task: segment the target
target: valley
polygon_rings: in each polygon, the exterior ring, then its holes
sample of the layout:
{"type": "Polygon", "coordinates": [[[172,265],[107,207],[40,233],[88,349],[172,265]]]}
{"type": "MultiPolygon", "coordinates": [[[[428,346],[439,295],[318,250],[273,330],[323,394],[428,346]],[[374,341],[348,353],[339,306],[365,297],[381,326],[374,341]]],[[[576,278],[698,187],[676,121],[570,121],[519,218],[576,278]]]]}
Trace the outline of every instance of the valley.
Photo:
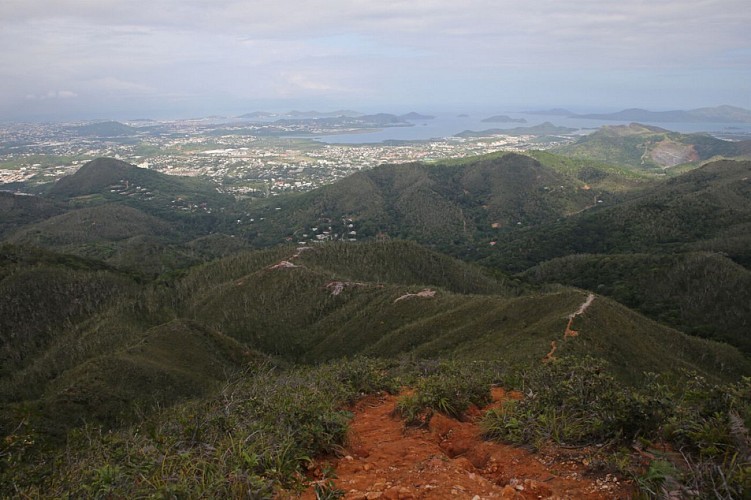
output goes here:
{"type": "MultiPolygon", "coordinates": [[[[544,151],[485,137],[481,149],[442,150],[432,143],[380,147],[395,159],[360,150],[375,163],[336,173],[291,193],[266,187],[251,195],[227,188],[238,172],[179,176],[113,158],[99,158],[12,183],[0,201],[0,309],[0,483],[6,496],[189,496],[230,497],[309,496],[311,484],[331,498],[365,493],[370,470],[354,470],[357,441],[347,437],[372,402],[395,436],[432,436],[433,446],[450,445],[449,433],[472,432],[473,447],[497,454],[493,472],[484,464],[451,468],[457,483],[441,486],[436,495],[554,495],[629,496],[632,492],[737,496],[748,491],[751,349],[747,335],[750,322],[751,170],[744,144],[630,126],[602,130],[544,151]],[[644,144],[661,144],[651,159],[665,158],[665,140],[693,149],[687,164],[643,164],[644,144]],[[509,456],[549,465],[516,469],[509,456]],[[421,147],[447,153],[411,157],[421,147]],[[487,406],[509,391],[516,398],[487,406]],[[339,468],[325,472],[327,460],[339,468]],[[717,487],[717,473],[728,479],[717,487]]],[[[336,147],[315,144],[303,155],[273,137],[283,154],[304,162],[336,147]]],[[[437,471],[463,453],[434,460],[427,454],[413,459],[437,471]]],[[[136,126],[108,124],[108,133],[141,135],[136,126]]],[[[197,141],[196,158],[211,158],[209,143],[197,141]]],[[[410,487],[389,478],[396,499],[410,487]]],[[[239,144],[225,144],[219,158],[226,162],[239,144]]],[[[65,133],[101,133],[101,126],[65,133]]]]}

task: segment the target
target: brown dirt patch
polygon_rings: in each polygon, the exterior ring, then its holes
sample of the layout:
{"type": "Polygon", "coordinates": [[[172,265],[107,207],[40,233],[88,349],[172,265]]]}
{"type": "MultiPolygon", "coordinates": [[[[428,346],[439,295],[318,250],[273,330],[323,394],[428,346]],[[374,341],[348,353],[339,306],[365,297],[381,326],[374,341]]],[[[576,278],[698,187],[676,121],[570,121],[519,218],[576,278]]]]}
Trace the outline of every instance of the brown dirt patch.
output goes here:
{"type": "MultiPolygon", "coordinates": [[[[405,428],[402,421],[391,415],[398,397],[389,395],[367,397],[356,404],[347,447],[341,457],[318,462],[314,475],[328,464],[335,470],[337,487],[344,491],[346,499],[439,499],[443,498],[462,499],[504,498],[527,499],[549,498],[570,499],[597,499],[630,498],[634,490],[628,481],[602,473],[597,475],[588,470],[586,454],[581,450],[549,450],[545,453],[535,454],[521,448],[485,441],[481,436],[478,420],[487,409],[470,411],[463,422],[437,414],[432,417],[429,429],[405,428]]],[[[490,407],[502,405],[504,400],[522,397],[518,393],[507,394],[501,389],[493,389],[494,402],[490,407]]],[[[312,488],[302,494],[303,499],[315,499],[312,488]]]]}

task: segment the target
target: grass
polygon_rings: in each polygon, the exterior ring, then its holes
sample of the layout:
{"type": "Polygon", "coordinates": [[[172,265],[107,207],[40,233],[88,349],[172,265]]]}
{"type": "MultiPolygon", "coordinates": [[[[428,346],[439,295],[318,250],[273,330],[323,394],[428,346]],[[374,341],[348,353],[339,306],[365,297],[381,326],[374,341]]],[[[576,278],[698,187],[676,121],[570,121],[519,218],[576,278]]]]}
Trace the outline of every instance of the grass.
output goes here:
{"type": "Polygon", "coordinates": [[[622,472],[633,476],[644,494],[657,497],[672,491],[681,496],[708,498],[742,498],[751,493],[751,459],[748,426],[751,421],[751,379],[745,378],[739,382],[721,385],[713,384],[694,373],[684,373],[680,378],[652,375],[648,383],[640,387],[624,385],[614,378],[608,366],[599,360],[584,357],[561,359],[521,373],[518,388],[525,391],[525,398],[486,413],[483,421],[486,437],[541,449],[551,443],[558,445],[597,445],[622,472]],[[655,457],[645,464],[636,456],[624,459],[618,450],[624,447],[664,447],[665,443],[679,453],[668,456],[653,449],[655,457]]]}
{"type": "Polygon", "coordinates": [[[393,381],[386,373],[387,365],[378,361],[357,359],[329,364],[318,368],[281,368],[271,363],[252,364],[214,396],[161,411],[132,427],[109,432],[90,424],[70,433],[66,447],[53,454],[29,437],[34,432],[25,425],[20,426],[4,440],[0,452],[0,476],[4,494],[55,496],[202,496],[268,496],[277,488],[295,489],[303,487],[305,466],[315,456],[336,451],[344,444],[349,414],[341,408],[364,392],[393,389],[393,381]]]}

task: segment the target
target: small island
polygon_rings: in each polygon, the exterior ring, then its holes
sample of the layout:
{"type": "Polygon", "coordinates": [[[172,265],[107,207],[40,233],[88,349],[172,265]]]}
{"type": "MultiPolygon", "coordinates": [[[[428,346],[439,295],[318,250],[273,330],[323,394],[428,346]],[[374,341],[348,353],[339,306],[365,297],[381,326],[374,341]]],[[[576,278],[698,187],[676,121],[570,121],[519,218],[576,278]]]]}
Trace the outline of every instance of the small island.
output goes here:
{"type": "Polygon", "coordinates": [[[506,115],[496,115],[488,118],[483,119],[482,122],[487,123],[527,123],[527,120],[523,118],[513,118],[506,115]]]}

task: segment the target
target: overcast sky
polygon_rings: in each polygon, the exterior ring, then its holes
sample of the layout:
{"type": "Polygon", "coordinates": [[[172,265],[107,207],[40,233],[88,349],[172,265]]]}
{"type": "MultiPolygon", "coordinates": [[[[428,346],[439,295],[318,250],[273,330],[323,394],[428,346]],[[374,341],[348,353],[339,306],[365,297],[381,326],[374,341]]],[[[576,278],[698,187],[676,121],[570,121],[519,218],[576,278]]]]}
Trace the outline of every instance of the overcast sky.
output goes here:
{"type": "Polygon", "coordinates": [[[725,104],[751,108],[751,11],[748,0],[407,0],[0,0],[0,120],[90,118],[163,118],[245,113],[256,110],[318,109],[323,111],[344,108],[384,112],[458,110],[483,106],[491,111],[566,106],[579,110],[611,110],[623,108],[684,109],[725,104]]]}

